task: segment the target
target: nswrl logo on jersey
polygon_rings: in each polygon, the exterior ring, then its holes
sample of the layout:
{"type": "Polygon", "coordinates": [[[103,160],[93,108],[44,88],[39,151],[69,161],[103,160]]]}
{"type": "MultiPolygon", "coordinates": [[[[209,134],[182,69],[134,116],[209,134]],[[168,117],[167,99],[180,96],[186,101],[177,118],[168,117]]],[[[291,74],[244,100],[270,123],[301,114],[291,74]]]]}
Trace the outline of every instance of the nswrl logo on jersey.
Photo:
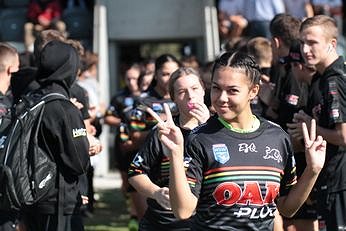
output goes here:
{"type": "Polygon", "coordinates": [[[229,152],[227,146],[224,144],[215,144],[211,146],[213,147],[212,148],[215,160],[220,163],[223,164],[227,162],[230,158],[229,152]]]}

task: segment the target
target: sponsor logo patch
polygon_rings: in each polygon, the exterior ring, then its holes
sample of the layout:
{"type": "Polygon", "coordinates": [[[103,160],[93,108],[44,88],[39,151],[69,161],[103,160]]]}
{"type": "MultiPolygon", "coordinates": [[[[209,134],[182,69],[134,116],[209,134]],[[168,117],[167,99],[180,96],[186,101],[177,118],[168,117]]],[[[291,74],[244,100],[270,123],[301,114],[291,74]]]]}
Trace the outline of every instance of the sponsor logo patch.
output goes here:
{"type": "Polygon", "coordinates": [[[331,111],[331,115],[333,119],[335,119],[339,118],[339,114],[340,116],[339,111],[338,109],[332,109],[331,111]]]}
{"type": "Polygon", "coordinates": [[[73,134],[73,138],[76,138],[82,136],[87,136],[87,132],[85,128],[76,128],[72,130],[73,134]]]}
{"type": "Polygon", "coordinates": [[[257,152],[256,147],[254,143],[249,144],[245,143],[240,143],[239,145],[238,143],[239,151],[239,152],[250,153],[248,152],[254,153],[252,152],[257,152]]]}
{"type": "Polygon", "coordinates": [[[286,99],[287,103],[292,105],[296,105],[298,104],[299,96],[293,95],[286,95],[286,99]]]}

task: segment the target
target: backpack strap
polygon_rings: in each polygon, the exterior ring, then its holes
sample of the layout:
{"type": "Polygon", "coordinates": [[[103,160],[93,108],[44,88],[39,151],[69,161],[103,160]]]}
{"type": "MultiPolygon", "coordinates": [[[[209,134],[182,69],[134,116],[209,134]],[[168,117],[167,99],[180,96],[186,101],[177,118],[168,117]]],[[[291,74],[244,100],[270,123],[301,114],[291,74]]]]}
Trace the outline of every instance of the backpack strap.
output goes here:
{"type": "Polygon", "coordinates": [[[51,93],[44,95],[41,97],[41,101],[42,100],[46,103],[56,100],[65,100],[69,101],[69,100],[65,95],[58,93],[51,93]]]}

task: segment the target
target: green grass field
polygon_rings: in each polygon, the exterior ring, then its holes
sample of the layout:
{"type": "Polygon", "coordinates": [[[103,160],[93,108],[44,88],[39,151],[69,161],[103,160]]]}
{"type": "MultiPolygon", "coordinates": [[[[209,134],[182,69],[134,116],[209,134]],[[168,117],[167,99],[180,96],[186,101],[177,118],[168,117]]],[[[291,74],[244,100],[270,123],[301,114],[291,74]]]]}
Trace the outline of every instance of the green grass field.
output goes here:
{"type": "Polygon", "coordinates": [[[120,190],[121,189],[112,189],[110,190],[98,190],[96,193],[100,196],[99,200],[95,204],[95,210],[93,214],[93,217],[85,219],[85,231],[128,231],[127,224],[129,219],[129,215],[128,215],[126,202],[120,190]]]}

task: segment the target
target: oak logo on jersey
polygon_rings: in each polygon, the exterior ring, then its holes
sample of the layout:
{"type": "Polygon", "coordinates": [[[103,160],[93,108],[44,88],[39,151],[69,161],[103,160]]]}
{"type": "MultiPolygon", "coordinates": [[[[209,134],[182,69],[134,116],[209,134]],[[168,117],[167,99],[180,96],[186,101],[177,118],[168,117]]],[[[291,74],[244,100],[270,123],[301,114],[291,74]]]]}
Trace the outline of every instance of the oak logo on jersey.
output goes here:
{"type": "Polygon", "coordinates": [[[275,207],[271,208],[270,209],[269,205],[273,205],[274,201],[277,196],[279,192],[280,184],[275,182],[266,182],[265,191],[260,188],[258,182],[249,181],[245,181],[243,189],[242,190],[241,186],[233,182],[225,182],[217,186],[213,193],[213,197],[218,205],[227,206],[239,205],[241,206],[238,211],[233,213],[238,217],[248,217],[252,219],[260,218],[264,218],[268,216],[274,216],[275,207]]]}
{"type": "Polygon", "coordinates": [[[266,152],[265,156],[262,157],[265,159],[272,159],[278,162],[279,163],[283,161],[282,157],[279,150],[273,148],[273,149],[267,146],[266,147],[265,153],[266,152]]]}
{"type": "Polygon", "coordinates": [[[215,160],[220,163],[223,164],[227,162],[230,158],[229,152],[227,146],[224,144],[215,144],[211,146],[213,147],[212,148],[215,160]]]}
{"type": "Polygon", "coordinates": [[[246,143],[240,143],[239,145],[238,143],[239,151],[240,152],[248,153],[251,152],[257,152],[256,147],[254,143],[251,143],[250,145],[246,143]]]}

